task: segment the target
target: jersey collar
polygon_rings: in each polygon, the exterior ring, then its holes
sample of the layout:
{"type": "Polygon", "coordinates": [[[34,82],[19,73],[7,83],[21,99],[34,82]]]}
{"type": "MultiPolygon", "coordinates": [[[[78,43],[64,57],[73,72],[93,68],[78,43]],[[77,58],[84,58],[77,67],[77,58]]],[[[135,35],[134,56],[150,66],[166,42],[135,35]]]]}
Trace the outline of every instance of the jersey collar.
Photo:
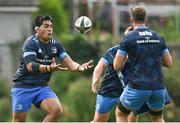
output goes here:
{"type": "Polygon", "coordinates": [[[136,26],[135,29],[138,29],[147,28],[149,27],[143,26],[136,26]]]}

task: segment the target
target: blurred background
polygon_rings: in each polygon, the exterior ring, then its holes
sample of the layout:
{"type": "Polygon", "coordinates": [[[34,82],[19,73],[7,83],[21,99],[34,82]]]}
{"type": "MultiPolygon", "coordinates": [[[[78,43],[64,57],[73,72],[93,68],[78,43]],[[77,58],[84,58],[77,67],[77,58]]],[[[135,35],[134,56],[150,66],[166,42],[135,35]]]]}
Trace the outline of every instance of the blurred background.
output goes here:
{"type": "MultiPolygon", "coordinates": [[[[180,121],[180,75],[179,77],[180,69],[180,0],[0,0],[0,121],[2,122],[11,121],[11,97],[10,95],[13,76],[19,64],[19,51],[22,44],[27,37],[34,33],[34,29],[33,20],[36,15],[42,15],[47,14],[52,16],[54,20],[54,37],[63,43],[67,51],[72,58],[80,63],[93,59],[95,66],[100,58],[107,49],[120,42],[124,31],[130,24],[128,18],[129,18],[128,9],[135,5],[144,5],[148,14],[148,21],[147,26],[161,34],[165,39],[172,55],[173,55],[173,67],[170,69],[164,69],[165,79],[165,83],[170,94],[173,100],[172,104],[166,106],[164,113],[165,121],[175,122],[180,121]],[[74,23],[77,18],[83,15],[89,16],[91,18],[93,25],[91,31],[84,35],[76,32],[74,28],[74,23]]],[[[92,120],[94,113],[96,95],[91,92],[91,80],[93,69],[83,73],[61,72],[54,73],[49,83],[58,96],[63,106],[64,112],[62,118],[58,121],[87,122],[92,120]]],[[[31,110],[29,111],[27,121],[42,121],[42,120],[46,114],[32,106],[31,110]]],[[[139,121],[150,121],[149,115],[145,114],[141,116],[139,121]]],[[[109,120],[112,122],[115,121],[114,109],[109,120]]]]}

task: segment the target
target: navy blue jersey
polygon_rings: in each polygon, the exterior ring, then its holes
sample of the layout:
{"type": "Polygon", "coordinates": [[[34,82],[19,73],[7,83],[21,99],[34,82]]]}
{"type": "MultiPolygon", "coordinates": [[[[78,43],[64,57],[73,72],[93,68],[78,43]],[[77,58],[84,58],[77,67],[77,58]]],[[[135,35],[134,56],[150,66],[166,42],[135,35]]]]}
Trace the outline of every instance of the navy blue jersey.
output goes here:
{"type": "Polygon", "coordinates": [[[168,52],[164,39],[157,34],[146,27],[138,27],[130,33],[125,36],[120,44],[120,46],[118,52],[122,55],[128,55],[128,60],[124,68],[125,78],[128,84],[143,90],[148,90],[148,89],[152,90],[159,89],[163,89],[164,87],[163,81],[162,66],[162,58],[164,54],[168,52]]]}
{"type": "Polygon", "coordinates": [[[51,72],[41,73],[32,73],[27,70],[26,65],[26,59],[31,58],[31,59],[34,58],[34,62],[36,62],[45,65],[50,65],[53,57],[57,57],[61,60],[67,55],[64,48],[60,43],[53,39],[52,39],[46,44],[41,42],[36,35],[32,35],[34,36],[30,36],[24,43],[21,49],[20,54],[20,63],[18,68],[15,74],[13,81],[13,86],[16,87],[29,87],[46,85],[48,82],[51,76],[51,72]]]}
{"type": "Polygon", "coordinates": [[[116,46],[107,50],[108,51],[104,54],[103,58],[102,58],[105,63],[106,65],[107,63],[107,68],[102,81],[100,85],[100,87],[98,91],[98,94],[105,96],[112,97],[119,97],[121,94],[123,90],[123,87],[121,81],[122,81],[122,77],[120,73],[118,76],[118,73],[114,70],[113,65],[113,61],[115,56],[118,49],[119,44],[118,46],[116,46]]]}

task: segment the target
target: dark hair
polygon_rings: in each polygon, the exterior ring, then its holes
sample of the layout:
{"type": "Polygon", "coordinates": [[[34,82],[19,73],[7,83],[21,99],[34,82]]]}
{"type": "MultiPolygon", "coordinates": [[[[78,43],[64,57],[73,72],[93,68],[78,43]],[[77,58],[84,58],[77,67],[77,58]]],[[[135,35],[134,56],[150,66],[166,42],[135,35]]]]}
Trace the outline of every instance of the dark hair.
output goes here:
{"type": "Polygon", "coordinates": [[[36,28],[36,26],[39,27],[42,25],[43,21],[44,21],[48,20],[52,22],[52,17],[48,15],[44,15],[46,16],[36,16],[34,21],[35,25],[36,28]]]}
{"type": "Polygon", "coordinates": [[[144,22],[146,18],[146,11],[144,7],[142,6],[134,6],[136,7],[132,7],[130,10],[130,16],[137,22],[144,22]]]}

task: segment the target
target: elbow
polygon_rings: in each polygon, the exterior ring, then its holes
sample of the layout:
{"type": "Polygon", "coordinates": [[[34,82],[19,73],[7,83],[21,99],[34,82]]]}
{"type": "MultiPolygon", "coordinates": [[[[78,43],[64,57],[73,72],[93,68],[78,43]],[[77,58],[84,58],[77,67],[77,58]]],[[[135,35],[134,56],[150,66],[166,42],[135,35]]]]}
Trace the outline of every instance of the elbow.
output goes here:
{"type": "Polygon", "coordinates": [[[164,54],[163,61],[163,66],[168,67],[166,68],[171,68],[172,66],[172,58],[170,54],[166,54],[165,56],[164,54]]]}
{"type": "Polygon", "coordinates": [[[172,66],[172,61],[171,61],[167,63],[162,64],[164,65],[163,66],[167,68],[171,68],[172,66]]]}
{"type": "Polygon", "coordinates": [[[167,69],[168,68],[171,68],[172,66],[172,61],[166,64],[167,69]]]}
{"type": "Polygon", "coordinates": [[[170,68],[171,68],[171,65],[168,65],[165,67],[170,68]]]}
{"type": "Polygon", "coordinates": [[[172,67],[172,59],[171,57],[168,61],[167,63],[166,61],[165,67],[170,68],[172,67]]]}

